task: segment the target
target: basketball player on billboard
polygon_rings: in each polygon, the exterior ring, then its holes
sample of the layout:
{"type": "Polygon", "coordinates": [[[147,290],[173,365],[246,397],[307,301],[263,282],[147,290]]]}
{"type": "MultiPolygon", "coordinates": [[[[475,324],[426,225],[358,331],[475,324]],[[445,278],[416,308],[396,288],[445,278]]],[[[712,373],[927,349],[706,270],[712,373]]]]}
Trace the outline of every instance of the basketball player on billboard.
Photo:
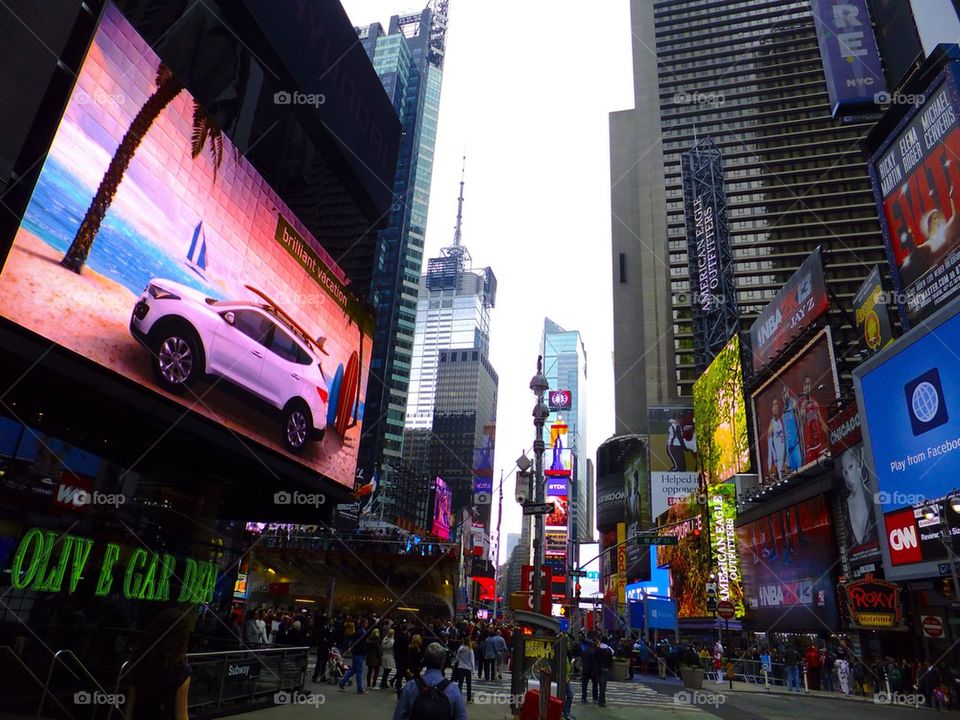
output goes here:
{"type": "Polygon", "coordinates": [[[824,418],[824,413],[819,403],[812,395],[812,381],[809,375],[804,378],[803,391],[799,403],[800,417],[803,427],[803,439],[805,462],[810,463],[816,462],[818,458],[828,453],[829,449],[828,443],[829,431],[827,424],[824,418]]]}

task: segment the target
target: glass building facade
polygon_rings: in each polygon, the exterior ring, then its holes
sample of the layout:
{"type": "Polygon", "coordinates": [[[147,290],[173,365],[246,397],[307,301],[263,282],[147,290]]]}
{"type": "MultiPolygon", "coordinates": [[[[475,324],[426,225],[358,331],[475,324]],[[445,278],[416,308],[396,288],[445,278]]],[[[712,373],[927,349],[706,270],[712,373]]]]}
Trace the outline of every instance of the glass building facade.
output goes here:
{"type": "Polygon", "coordinates": [[[567,443],[574,456],[572,481],[568,489],[570,528],[573,539],[588,541],[592,538],[592,525],[588,503],[589,483],[587,470],[586,407],[587,355],[579,331],[567,331],[548,318],[545,318],[541,349],[544,360],[544,372],[551,390],[567,390],[571,392],[573,406],[567,411],[552,411],[548,417],[546,427],[562,419],[567,425],[567,443]]]}
{"type": "Polygon", "coordinates": [[[422,263],[440,102],[446,22],[446,2],[433,2],[420,13],[392,17],[387,32],[378,22],[356,30],[401,120],[403,130],[393,191],[395,199],[387,227],[379,232],[371,294],[377,317],[365,414],[365,428],[359,451],[358,472],[368,476],[378,469],[382,483],[388,483],[401,455],[416,319],[417,295],[422,263]]]}
{"type": "MultiPolygon", "coordinates": [[[[871,123],[844,124],[832,117],[810,3],[806,0],[740,0],[722,3],[703,0],[632,0],[635,109],[610,114],[611,173],[617,434],[646,431],[647,407],[691,394],[695,373],[680,157],[698,138],[711,137],[723,154],[730,234],[742,330],[747,330],[760,311],[812,250],[822,244],[827,258],[827,280],[837,308],[849,302],[873,265],[884,261],[883,244],[860,144],[871,123]]],[[[840,317],[835,317],[835,327],[850,326],[840,317]]],[[[837,348],[841,357],[853,345],[837,348]]]]}

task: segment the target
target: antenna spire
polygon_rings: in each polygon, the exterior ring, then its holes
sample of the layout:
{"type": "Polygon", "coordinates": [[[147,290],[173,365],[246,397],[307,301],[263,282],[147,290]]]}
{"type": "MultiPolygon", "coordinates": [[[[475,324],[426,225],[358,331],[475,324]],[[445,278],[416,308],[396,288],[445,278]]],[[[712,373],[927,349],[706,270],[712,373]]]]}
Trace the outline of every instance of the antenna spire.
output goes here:
{"type": "Polygon", "coordinates": [[[457,217],[454,236],[454,247],[458,247],[461,245],[462,235],[462,213],[464,198],[463,194],[464,188],[465,166],[465,154],[462,161],[462,169],[460,185],[460,191],[458,199],[458,206],[457,217]]]}

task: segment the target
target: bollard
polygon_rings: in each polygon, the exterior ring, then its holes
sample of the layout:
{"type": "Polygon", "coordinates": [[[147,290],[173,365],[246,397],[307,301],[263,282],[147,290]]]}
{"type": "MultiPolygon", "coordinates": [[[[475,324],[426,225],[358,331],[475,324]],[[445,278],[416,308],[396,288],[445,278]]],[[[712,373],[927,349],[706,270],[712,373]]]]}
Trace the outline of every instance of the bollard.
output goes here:
{"type": "Polygon", "coordinates": [[[804,692],[809,693],[808,677],[806,665],[803,668],[803,674],[804,692]]]}

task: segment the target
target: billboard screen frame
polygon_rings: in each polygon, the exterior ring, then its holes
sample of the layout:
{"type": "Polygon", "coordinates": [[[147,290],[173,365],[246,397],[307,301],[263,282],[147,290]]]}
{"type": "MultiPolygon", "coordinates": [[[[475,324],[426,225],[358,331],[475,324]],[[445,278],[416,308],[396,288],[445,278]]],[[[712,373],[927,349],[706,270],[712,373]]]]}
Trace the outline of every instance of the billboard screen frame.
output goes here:
{"type": "MultiPolygon", "coordinates": [[[[863,377],[905,352],[942,326],[951,321],[960,322],[960,298],[955,298],[952,302],[925,319],[922,324],[908,331],[895,342],[860,365],[853,370],[854,389],[859,410],[866,468],[876,481],[880,496],[886,493],[890,497],[899,490],[886,486],[877,470],[876,457],[869,416],[865,409],[864,396],[862,386],[863,377]]],[[[940,567],[946,560],[935,558],[907,564],[893,565],[890,557],[889,536],[882,502],[876,502],[873,507],[877,524],[885,579],[892,581],[898,581],[941,576],[940,567]]],[[[906,504],[899,508],[892,508],[888,514],[904,513],[912,505],[906,504]]],[[[937,498],[925,498],[925,504],[937,498]]]]}

